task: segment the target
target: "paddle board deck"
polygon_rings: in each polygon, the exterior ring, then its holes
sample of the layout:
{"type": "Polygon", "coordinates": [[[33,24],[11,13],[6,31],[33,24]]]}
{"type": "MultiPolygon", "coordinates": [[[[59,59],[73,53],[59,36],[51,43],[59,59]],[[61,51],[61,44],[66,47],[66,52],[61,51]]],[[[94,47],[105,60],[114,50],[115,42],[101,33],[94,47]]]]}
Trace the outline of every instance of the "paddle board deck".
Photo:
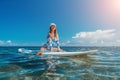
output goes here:
{"type": "Polygon", "coordinates": [[[66,57],[69,56],[67,57],[72,56],[76,56],[83,55],[94,54],[98,52],[98,50],[91,50],[89,51],[74,52],[45,52],[40,55],[45,55],[58,56],[64,56],[66,57]]]}

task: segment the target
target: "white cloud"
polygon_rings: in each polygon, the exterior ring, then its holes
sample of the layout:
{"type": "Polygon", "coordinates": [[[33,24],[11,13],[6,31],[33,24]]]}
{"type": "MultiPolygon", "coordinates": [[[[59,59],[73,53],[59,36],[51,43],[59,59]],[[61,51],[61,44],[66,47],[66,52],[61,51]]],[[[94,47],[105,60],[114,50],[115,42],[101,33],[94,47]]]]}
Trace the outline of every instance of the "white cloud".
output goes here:
{"type": "Polygon", "coordinates": [[[62,42],[63,43],[60,43],[61,46],[65,46],[66,44],[62,42]]]}
{"type": "Polygon", "coordinates": [[[85,38],[90,39],[108,39],[112,38],[115,34],[115,29],[111,29],[109,30],[97,30],[93,32],[82,32],[78,33],[74,36],[71,38],[80,38],[87,39],[85,38]]]}
{"type": "Polygon", "coordinates": [[[0,45],[4,43],[4,41],[0,40],[0,45]]]}
{"type": "Polygon", "coordinates": [[[70,43],[71,41],[68,40],[66,43],[70,43]]]}
{"type": "Polygon", "coordinates": [[[7,41],[6,42],[6,43],[11,44],[13,43],[11,42],[13,41],[9,40],[7,41]]]}
{"type": "Polygon", "coordinates": [[[115,41],[118,43],[120,43],[120,39],[119,39],[115,41]]]}
{"type": "Polygon", "coordinates": [[[11,40],[0,40],[0,46],[40,46],[41,44],[34,42],[14,42],[11,40]]]}
{"type": "Polygon", "coordinates": [[[5,40],[0,40],[0,45],[3,46],[14,45],[11,40],[3,41],[5,40]]]}
{"type": "Polygon", "coordinates": [[[114,45],[120,45],[117,43],[120,43],[119,35],[118,35],[116,30],[114,29],[109,29],[107,30],[98,30],[90,32],[80,32],[76,34],[74,34],[76,35],[72,37],[72,41],[69,43],[74,43],[74,45],[76,45],[83,46],[81,45],[86,46],[114,46],[112,45],[116,46],[114,45]]]}

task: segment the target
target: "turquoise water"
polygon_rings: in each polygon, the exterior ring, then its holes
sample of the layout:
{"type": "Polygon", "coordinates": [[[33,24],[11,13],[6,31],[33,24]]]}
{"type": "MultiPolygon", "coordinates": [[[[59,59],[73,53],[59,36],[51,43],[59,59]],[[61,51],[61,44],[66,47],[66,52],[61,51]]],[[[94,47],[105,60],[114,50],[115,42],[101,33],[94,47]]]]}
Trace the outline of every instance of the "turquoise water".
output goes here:
{"type": "Polygon", "coordinates": [[[62,47],[63,50],[68,51],[83,51],[97,49],[100,51],[96,54],[84,56],[66,57],[48,56],[37,56],[33,54],[38,50],[39,50],[39,47],[0,47],[0,80],[120,80],[120,47],[62,47]],[[23,48],[28,49],[33,51],[32,53],[26,54],[22,54],[18,53],[18,48],[23,48]]]}

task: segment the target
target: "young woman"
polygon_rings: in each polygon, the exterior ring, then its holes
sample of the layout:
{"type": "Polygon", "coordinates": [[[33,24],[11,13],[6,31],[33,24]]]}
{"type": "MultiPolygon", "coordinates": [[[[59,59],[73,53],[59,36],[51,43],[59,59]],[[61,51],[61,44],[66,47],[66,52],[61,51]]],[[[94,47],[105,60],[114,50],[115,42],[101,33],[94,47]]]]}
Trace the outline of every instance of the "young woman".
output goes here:
{"type": "Polygon", "coordinates": [[[51,23],[49,32],[47,36],[47,40],[46,44],[45,44],[40,48],[41,52],[38,52],[37,55],[41,55],[43,51],[44,52],[46,50],[50,51],[51,52],[56,51],[61,52],[62,50],[60,48],[59,42],[59,38],[56,27],[56,24],[52,23],[51,23]]]}

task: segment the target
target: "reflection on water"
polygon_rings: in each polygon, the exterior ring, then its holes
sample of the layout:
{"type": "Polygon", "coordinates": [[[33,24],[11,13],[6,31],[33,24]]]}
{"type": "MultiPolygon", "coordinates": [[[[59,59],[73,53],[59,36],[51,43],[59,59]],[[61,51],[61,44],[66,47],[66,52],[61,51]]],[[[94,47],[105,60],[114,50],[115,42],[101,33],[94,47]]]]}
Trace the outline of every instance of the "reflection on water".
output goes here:
{"type": "MultiPolygon", "coordinates": [[[[70,57],[66,57],[48,56],[38,56],[31,54],[19,54],[16,50],[20,47],[0,47],[0,80],[120,80],[120,52],[119,47],[79,47],[64,47],[62,48],[66,51],[83,51],[97,49],[100,51],[97,54],[91,55],[76,56],[70,57]]],[[[25,47],[25,48],[33,50],[37,50],[40,48],[38,47],[25,47]]]]}

